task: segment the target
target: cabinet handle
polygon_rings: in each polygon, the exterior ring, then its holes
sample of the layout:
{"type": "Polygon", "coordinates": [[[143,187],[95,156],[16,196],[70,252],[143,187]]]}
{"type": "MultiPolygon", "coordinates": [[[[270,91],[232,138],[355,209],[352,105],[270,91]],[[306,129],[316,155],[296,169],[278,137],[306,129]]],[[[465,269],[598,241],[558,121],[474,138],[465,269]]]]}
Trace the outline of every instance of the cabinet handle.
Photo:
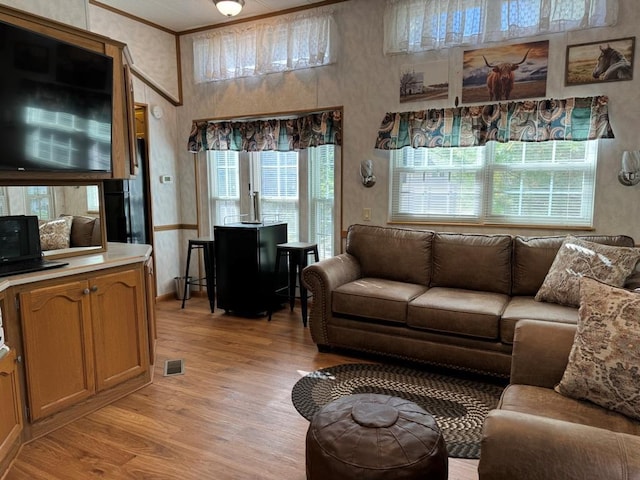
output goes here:
{"type": "Polygon", "coordinates": [[[83,291],[83,295],[84,294],[86,295],[90,293],[90,290],[87,288],[86,287],[83,291]]]}
{"type": "Polygon", "coordinates": [[[19,364],[22,363],[22,357],[23,356],[20,355],[16,356],[15,361],[15,362],[19,364]]]}
{"type": "Polygon", "coordinates": [[[94,292],[98,291],[98,287],[97,285],[93,285],[91,288],[91,291],[94,292]]]}

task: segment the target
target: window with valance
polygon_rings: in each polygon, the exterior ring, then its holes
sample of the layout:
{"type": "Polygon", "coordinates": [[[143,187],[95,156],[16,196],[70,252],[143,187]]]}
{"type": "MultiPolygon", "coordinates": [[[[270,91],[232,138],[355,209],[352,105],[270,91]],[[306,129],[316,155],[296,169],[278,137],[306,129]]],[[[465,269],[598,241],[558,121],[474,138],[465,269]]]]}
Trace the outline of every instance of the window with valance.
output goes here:
{"type": "Polygon", "coordinates": [[[231,121],[194,121],[188,143],[188,151],[196,153],[203,152],[202,158],[206,158],[206,180],[198,191],[207,192],[208,225],[232,223],[242,220],[250,208],[248,200],[250,192],[259,191],[260,211],[264,222],[287,221],[289,241],[306,241],[317,243],[321,258],[332,256],[337,251],[339,238],[338,223],[335,216],[337,202],[335,185],[336,167],[339,163],[342,138],[342,110],[332,110],[299,115],[292,118],[258,119],[231,121]]]}
{"type": "Polygon", "coordinates": [[[599,97],[539,100],[386,114],[380,126],[375,148],[389,151],[391,186],[390,220],[400,222],[464,223],[481,224],[570,227],[588,228],[592,226],[598,139],[614,138],[609,120],[608,98],[599,97]]]}
{"type": "Polygon", "coordinates": [[[236,121],[197,121],[193,122],[190,136],[188,142],[188,151],[195,152],[206,150],[226,150],[252,152],[274,150],[279,151],[302,150],[307,148],[330,144],[335,145],[341,145],[342,139],[342,110],[332,110],[322,112],[299,115],[293,118],[260,119],[236,121]]]}

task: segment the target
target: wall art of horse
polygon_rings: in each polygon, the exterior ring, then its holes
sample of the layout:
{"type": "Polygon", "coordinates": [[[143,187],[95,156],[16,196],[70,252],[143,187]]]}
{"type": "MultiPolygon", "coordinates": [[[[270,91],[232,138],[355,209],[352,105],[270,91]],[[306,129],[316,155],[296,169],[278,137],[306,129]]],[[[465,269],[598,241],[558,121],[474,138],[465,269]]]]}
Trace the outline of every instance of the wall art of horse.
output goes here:
{"type": "Polygon", "coordinates": [[[632,78],[632,68],[631,63],[622,53],[608,45],[605,47],[600,47],[601,53],[598,58],[592,74],[594,78],[605,80],[628,80],[632,78]]]}
{"type": "Polygon", "coordinates": [[[594,83],[628,80],[632,80],[635,37],[620,39],[608,40],[583,44],[567,46],[565,81],[566,86],[594,83]]]}

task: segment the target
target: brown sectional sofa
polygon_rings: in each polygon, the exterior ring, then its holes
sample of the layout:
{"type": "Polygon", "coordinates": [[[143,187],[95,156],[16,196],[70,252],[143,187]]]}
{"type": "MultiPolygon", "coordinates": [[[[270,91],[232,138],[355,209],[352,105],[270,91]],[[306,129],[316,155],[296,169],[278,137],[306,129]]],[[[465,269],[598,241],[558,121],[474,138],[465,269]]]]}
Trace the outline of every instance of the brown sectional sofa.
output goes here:
{"type": "Polygon", "coordinates": [[[510,384],[504,391],[497,409],[490,412],[484,425],[480,459],[478,471],[480,480],[511,480],[516,479],[539,480],[623,480],[640,479],[640,421],[601,407],[596,404],[567,397],[556,392],[553,387],[559,383],[566,368],[576,329],[574,325],[528,320],[522,320],[516,328],[510,384]]]}
{"type": "Polygon", "coordinates": [[[47,251],[78,247],[102,246],[102,242],[101,225],[100,218],[80,215],[68,215],[64,214],[53,220],[39,220],[40,230],[41,246],[43,251],[47,251]],[[65,224],[64,219],[72,219],[65,224]]]}
{"type": "MultiPolygon", "coordinates": [[[[521,318],[575,325],[578,318],[577,308],[535,301],[534,296],[541,285],[565,237],[528,237],[499,234],[492,235],[451,233],[353,224],[348,230],[346,252],[311,265],[303,270],[303,281],[313,295],[309,319],[311,335],[319,349],[343,348],[506,377],[510,374],[513,337],[516,324],[521,318]]],[[[610,236],[579,236],[589,241],[618,246],[634,246],[633,238],[622,235],[610,236]]]]}

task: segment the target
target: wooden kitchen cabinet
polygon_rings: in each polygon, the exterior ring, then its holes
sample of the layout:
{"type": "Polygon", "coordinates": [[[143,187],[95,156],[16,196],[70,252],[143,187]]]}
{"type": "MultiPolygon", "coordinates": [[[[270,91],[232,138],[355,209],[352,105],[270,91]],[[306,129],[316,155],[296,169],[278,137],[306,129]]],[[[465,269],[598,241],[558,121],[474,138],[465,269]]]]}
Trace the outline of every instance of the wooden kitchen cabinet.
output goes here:
{"type": "Polygon", "coordinates": [[[17,452],[20,444],[20,438],[23,427],[22,406],[18,376],[16,365],[16,355],[13,349],[0,360],[0,474],[4,469],[4,465],[9,462],[17,452]]]}
{"type": "Polygon", "coordinates": [[[140,269],[97,276],[89,281],[95,355],[96,387],[97,391],[105,390],[143,373],[149,368],[149,359],[147,325],[145,317],[146,308],[145,283],[140,269]]]}
{"type": "Polygon", "coordinates": [[[148,371],[149,361],[147,332],[145,284],[141,268],[96,272],[92,276],[69,277],[57,283],[39,287],[36,283],[31,290],[19,293],[29,414],[32,422],[65,409],[103,391],[148,371]]]}

